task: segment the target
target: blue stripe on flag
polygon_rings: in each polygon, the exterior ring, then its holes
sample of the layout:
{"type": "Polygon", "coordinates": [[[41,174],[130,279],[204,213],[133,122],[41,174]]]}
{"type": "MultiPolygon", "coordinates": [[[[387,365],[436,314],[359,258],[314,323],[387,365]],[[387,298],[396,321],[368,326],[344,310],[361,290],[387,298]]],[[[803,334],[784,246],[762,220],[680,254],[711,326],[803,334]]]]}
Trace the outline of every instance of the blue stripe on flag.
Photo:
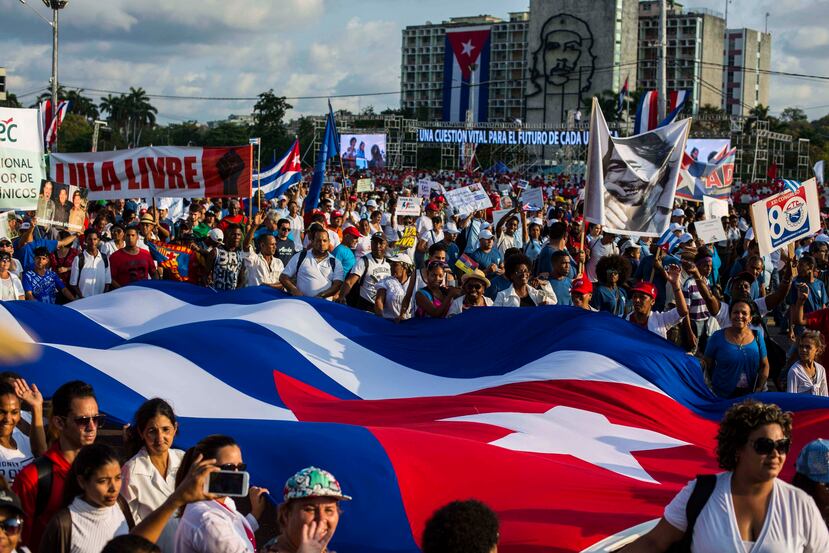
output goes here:
{"type": "Polygon", "coordinates": [[[793,192],[797,192],[801,185],[801,183],[795,180],[783,179],[784,188],[789,191],[793,192]]]}

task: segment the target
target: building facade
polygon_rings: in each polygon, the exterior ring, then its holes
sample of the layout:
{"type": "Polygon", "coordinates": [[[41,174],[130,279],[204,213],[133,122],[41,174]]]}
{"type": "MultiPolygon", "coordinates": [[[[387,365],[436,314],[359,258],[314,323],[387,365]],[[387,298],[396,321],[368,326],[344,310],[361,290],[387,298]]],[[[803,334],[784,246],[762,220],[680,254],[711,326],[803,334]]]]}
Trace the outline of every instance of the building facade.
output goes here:
{"type": "Polygon", "coordinates": [[[528,12],[509,13],[509,21],[487,15],[452,18],[439,24],[428,22],[424,25],[408,26],[402,32],[401,87],[401,108],[409,110],[419,119],[439,120],[443,119],[443,93],[445,70],[445,37],[447,30],[470,27],[490,29],[490,36],[488,121],[497,122],[512,121],[523,116],[523,81],[526,69],[527,31],[529,16],[528,12]]]}
{"type": "Polygon", "coordinates": [[[769,106],[769,76],[767,72],[771,69],[771,35],[750,29],[728,29],[726,33],[724,57],[723,63],[725,67],[724,76],[725,99],[723,108],[729,115],[746,116],[758,104],[769,106]]]}
{"type": "MultiPolygon", "coordinates": [[[[723,74],[721,54],[724,42],[725,21],[719,14],[705,9],[696,9],[685,11],[682,5],[674,3],[668,8],[666,33],[667,47],[667,90],[690,90],[688,102],[692,114],[696,114],[702,106],[722,107],[723,102],[723,74]]],[[[639,7],[639,76],[636,87],[641,90],[657,89],[657,70],[659,1],[642,1],[639,7]]]]}

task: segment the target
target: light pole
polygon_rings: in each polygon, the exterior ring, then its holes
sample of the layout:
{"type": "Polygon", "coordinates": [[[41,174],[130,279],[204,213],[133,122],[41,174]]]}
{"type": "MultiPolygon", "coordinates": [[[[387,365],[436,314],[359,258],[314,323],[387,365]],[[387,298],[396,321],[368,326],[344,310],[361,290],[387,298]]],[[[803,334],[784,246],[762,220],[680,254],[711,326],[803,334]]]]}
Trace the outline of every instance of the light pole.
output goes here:
{"type": "MultiPolygon", "coordinates": [[[[52,110],[52,117],[57,117],[58,97],[58,43],[59,21],[58,12],[68,4],[68,0],[42,0],[45,5],[52,10],[52,28],[53,40],[52,63],[51,88],[52,110]]],[[[52,147],[52,151],[57,151],[57,132],[52,147]]]]}

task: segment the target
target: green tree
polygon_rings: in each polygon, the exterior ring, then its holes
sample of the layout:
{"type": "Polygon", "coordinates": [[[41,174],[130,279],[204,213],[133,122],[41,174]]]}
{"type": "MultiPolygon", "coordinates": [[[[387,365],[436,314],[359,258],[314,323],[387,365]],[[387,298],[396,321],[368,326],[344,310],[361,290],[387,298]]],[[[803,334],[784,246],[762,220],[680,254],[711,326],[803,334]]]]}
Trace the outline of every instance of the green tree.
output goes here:
{"type": "Polygon", "coordinates": [[[99,118],[99,111],[93,100],[83,95],[83,89],[78,90],[71,90],[67,91],[63,98],[71,102],[69,112],[83,116],[91,122],[99,118]]]}
{"type": "MultiPolygon", "coordinates": [[[[207,131],[204,137],[204,146],[230,146],[247,144],[250,137],[250,130],[248,126],[226,121],[222,121],[207,131]]],[[[264,138],[263,141],[263,152],[270,151],[264,149],[264,138]]]]}
{"type": "Polygon", "coordinates": [[[130,87],[130,92],[127,96],[127,107],[129,115],[128,137],[131,144],[135,147],[140,146],[142,132],[145,127],[154,127],[156,120],[156,115],[158,111],[150,102],[145,90],[141,87],[137,88],[130,87]]]}
{"type": "Polygon", "coordinates": [[[19,108],[23,107],[19,101],[16,95],[12,93],[7,93],[5,100],[0,101],[0,107],[19,108]]]}
{"type": "Polygon", "coordinates": [[[249,137],[261,137],[261,148],[263,152],[270,152],[274,150],[281,152],[289,147],[290,138],[286,130],[284,119],[287,111],[294,106],[287,103],[285,97],[275,95],[272,89],[259,95],[253,111],[254,124],[250,128],[244,127],[249,133],[241,143],[246,143],[249,137]]]}
{"type": "Polygon", "coordinates": [[[808,119],[805,113],[802,109],[794,107],[788,107],[783,109],[781,113],[779,118],[781,122],[786,123],[808,123],[808,119]]]}
{"type": "Polygon", "coordinates": [[[92,137],[93,131],[92,127],[84,116],[74,113],[67,113],[67,114],[58,130],[58,150],[62,152],[87,152],[91,150],[92,137]]]}

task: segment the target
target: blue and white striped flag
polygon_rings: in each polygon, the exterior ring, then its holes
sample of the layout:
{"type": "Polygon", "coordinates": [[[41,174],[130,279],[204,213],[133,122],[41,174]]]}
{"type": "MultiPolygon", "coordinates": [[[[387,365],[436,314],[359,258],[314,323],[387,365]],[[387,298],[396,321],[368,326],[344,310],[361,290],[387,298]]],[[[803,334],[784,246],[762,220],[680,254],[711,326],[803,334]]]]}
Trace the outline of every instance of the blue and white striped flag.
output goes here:
{"type": "Polygon", "coordinates": [[[782,179],[783,184],[785,190],[793,192],[797,192],[801,185],[801,183],[795,180],[786,179],[782,179]]]}
{"type": "Polygon", "coordinates": [[[658,243],[657,241],[657,246],[661,247],[670,253],[680,243],[680,237],[675,234],[673,224],[660,236],[658,243]]]}

